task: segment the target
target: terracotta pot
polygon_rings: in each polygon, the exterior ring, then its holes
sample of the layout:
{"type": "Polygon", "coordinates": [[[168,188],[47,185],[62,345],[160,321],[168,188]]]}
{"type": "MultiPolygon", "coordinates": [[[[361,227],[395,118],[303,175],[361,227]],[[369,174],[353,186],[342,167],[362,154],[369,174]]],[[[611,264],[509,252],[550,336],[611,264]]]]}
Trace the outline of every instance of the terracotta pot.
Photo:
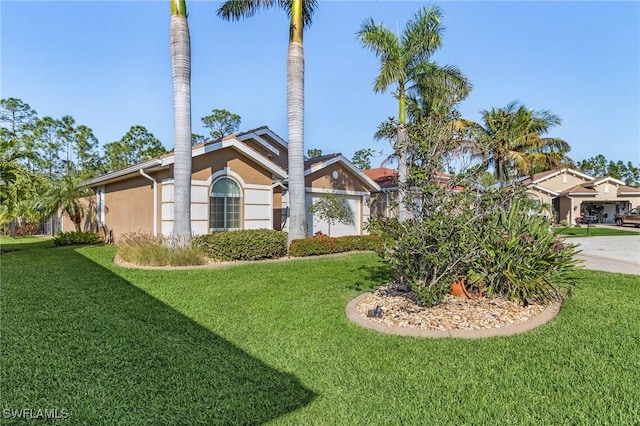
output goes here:
{"type": "Polygon", "coordinates": [[[450,292],[453,296],[460,297],[466,297],[470,299],[476,299],[479,297],[474,294],[470,294],[466,287],[466,278],[460,278],[452,284],[450,288],[450,292]]]}
{"type": "Polygon", "coordinates": [[[464,297],[466,294],[465,283],[464,285],[465,281],[464,279],[459,279],[452,284],[450,288],[450,292],[453,296],[460,297],[464,297]]]}

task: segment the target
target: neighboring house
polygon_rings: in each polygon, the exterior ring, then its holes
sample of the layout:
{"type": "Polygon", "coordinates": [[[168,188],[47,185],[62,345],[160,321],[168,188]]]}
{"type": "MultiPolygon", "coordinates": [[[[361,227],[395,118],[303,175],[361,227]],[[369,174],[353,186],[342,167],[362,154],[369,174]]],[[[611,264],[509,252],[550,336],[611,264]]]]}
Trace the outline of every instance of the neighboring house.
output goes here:
{"type": "MultiPolygon", "coordinates": [[[[378,192],[372,194],[373,202],[371,206],[371,215],[376,216],[391,217],[397,215],[397,205],[399,201],[398,192],[398,174],[397,170],[381,167],[364,170],[363,173],[372,180],[377,183],[380,188],[378,192]]],[[[450,179],[450,175],[443,173],[437,173],[434,181],[444,184],[450,179]]],[[[414,198],[414,204],[419,207],[421,190],[413,187],[411,191],[414,198]]],[[[458,191],[463,188],[454,186],[453,191],[458,191]]]]}
{"type": "MultiPolygon", "coordinates": [[[[265,126],[250,131],[195,145],[192,152],[191,225],[194,235],[226,230],[263,228],[281,230],[288,230],[287,143],[265,126]]],[[[96,221],[112,232],[116,241],[123,233],[134,232],[168,236],[173,232],[174,190],[173,169],[175,156],[171,153],[85,181],[82,185],[90,187],[96,192],[96,221]]],[[[379,186],[354,166],[341,153],[309,159],[304,164],[308,204],[326,192],[337,194],[353,212],[349,225],[332,225],[332,236],[364,234],[363,226],[368,221],[370,192],[378,192],[379,186]]],[[[309,235],[320,230],[326,232],[327,224],[308,214],[309,235]]],[[[74,229],[67,218],[62,225],[64,230],[74,229]]]]}
{"type": "Polygon", "coordinates": [[[521,182],[525,187],[530,198],[550,207],[556,222],[566,220],[568,224],[573,224],[579,216],[589,215],[596,216],[600,223],[614,223],[614,215],[628,211],[634,207],[640,206],[640,188],[626,186],[622,181],[609,176],[595,178],[578,171],[568,168],[561,168],[536,174],[531,177],[525,179],[521,182]]]}

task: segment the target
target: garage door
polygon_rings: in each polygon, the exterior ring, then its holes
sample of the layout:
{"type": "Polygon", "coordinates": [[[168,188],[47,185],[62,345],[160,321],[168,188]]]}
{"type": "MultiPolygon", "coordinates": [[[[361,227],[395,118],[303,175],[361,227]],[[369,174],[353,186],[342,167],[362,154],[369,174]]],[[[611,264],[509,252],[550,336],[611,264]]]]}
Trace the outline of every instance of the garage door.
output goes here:
{"type": "MultiPolygon", "coordinates": [[[[350,220],[348,224],[337,223],[330,226],[330,236],[334,237],[348,235],[360,235],[362,226],[360,222],[361,214],[361,197],[355,196],[338,195],[339,198],[343,200],[345,204],[350,210],[350,220]]],[[[311,236],[315,233],[321,231],[325,234],[329,235],[329,224],[325,221],[319,219],[307,212],[307,225],[311,236]]],[[[306,198],[306,202],[308,206],[323,196],[316,194],[307,194],[306,198]]]]}

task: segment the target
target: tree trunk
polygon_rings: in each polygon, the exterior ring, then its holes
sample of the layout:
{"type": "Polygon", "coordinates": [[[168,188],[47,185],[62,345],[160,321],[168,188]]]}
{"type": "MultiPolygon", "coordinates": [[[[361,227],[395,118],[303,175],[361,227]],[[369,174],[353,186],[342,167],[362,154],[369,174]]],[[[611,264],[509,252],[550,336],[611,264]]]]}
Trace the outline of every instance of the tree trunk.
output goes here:
{"type": "Polygon", "coordinates": [[[174,224],[173,235],[179,239],[180,243],[187,244],[191,239],[191,170],[192,166],[191,149],[191,114],[190,91],[190,38],[184,2],[180,0],[179,4],[183,7],[182,14],[172,13],[170,24],[170,42],[172,66],[174,102],[174,144],[175,149],[174,176],[174,224]]]}
{"type": "Polygon", "coordinates": [[[398,157],[398,195],[399,197],[398,218],[401,222],[408,218],[407,207],[407,200],[406,191],[410,191],[407,185],[407,154],[406,149],[408,138],[407,130],[404,124],[400,124],[397,135],[398,157]]]}
{"type": "MultiPolygon", "coordinates": [[[[302,19],[301,10],[297,14],[295,4],[291,19],[291,39],[289,45],[287,61],[287,108],[288,130],[288,160],[290,217],[289,234],[289,242],[295,239],[305,238],[307,234],[305,196],[304,159],[304,56],[302,40],[302,19]]],[[[293,3],[302,3],[298,0],[293,3]]],[[[301,5],[297,4],[299,10],[301,5]]]]}

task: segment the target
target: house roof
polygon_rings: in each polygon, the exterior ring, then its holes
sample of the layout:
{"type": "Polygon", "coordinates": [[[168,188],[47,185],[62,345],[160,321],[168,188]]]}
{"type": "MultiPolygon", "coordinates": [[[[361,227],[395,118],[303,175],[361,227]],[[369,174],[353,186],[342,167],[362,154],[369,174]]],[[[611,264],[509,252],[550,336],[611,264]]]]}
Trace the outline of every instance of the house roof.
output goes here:
{"type": "Polygon", "coordinates": [[[550,170],[534,174],[534,175],[526,178],[521,181],[523,185],[537,184],[560,174],[566,172],[577,176],[589,181],[594,180],[594,178],[588,175],[574,169],[568,168],[559,168],[550,170]]]}
{"type": "MultiPolygon", "coordinates": [[[[276,164],[250,147],[243,143],[244,140],[251,138],[251,136],[261,144],[268,144],[265,140],[260,141],[260,135],[267,134],[273,139],[280,143],[281,139],[265,126],[237,134],[231,134],[215,140],[211,140],[192,146],[192,158],[211,152],[226,148],[231,148],[241,153],[250,158],[278,177],[287,179],[288,175],[286,171],[276,164]]],[[[100,185],[126,179],[139,174],[141,169],[146,172],[159,170],[168,167],[174,163],[175,157],[174,152],[169,152],[158,157],[84,181],[79,185],[82,187],[100,185]]],[[[269,144],[271,146],[271,151],[278,150],[269,144]]],[[[282,146],[286,148],[286,141],[282,146]]]]}
{"type": "Polygon", "coordinates": [[[640,188],[623,185],[617,188],[617,191],[618,195],[640,195],[640,188]]]}
{"type": "MultiPolygon", "coordinates": [[[[386,189],[397,188],[397,182],[396,182],[398,174],[397,170],[383,167],[364,170],[363,173],[378,184],[381,188],[386,189]]],[[[446,181],[452,177],[448,174],[440,172],[435,172],[435,180],[442,182],[446,181]]],[[[453,190],[461,190],[462,187],[456,186],[453,190]]]]}
{"type": "Polygon", "coordinates": [[[560,192],[560,195],[581,195],[583,196],[588,195],[586,196],[592,195],[594,196],[598,194],[597,190],[591,188],[587,188],[582,185],[577,185],[564,191],[560,192]]]}
{"type": "Polygon", "coordinates": [[[337,157],[341,155],[340,153],[333,153],[335,154],[331,154],[313,157],[308,159],[304,161],[304,164],[305,170],[310,168],[316,165],[327,161],[337,157]]]}
{"type": "Polygon", "coordinates": [[[396,170],[388,168],[381,167],[379,168],[374,168],[365,170],[362,172],[381,187],[379,188],[387,189],[396,187],[396,178],[398,174],[396,170]]]}
{"type": "Polygon", "coordinates": [[[619,185],[624,185],[624,182],[621,181],[610,176],[604,176],[602,177],[598,177],[594,179],[594,180],[583,185],[589,186],[593,186],[601,184],[607,182],[612,182],[619,185]]]}
{"type": "MultiPolygon", "coordinates": [[[[279,154],[279,148],[287,149],[287,143],[267,127],[263,126],[245,132],[229,135],[192,146],[192,158],[211,152],[226,148],[231,148],[250,158],[277,177],[284,179],[288,179],[288,172],[275,163],[243,142],[251,138],[269,151],[279,154]],[[269,137],[269,141],[261,137],[265,135],[269,137]],[[275,146],[271,141],[274,141],[281,146],[275,146]]],[[[96,186],[130,178],[141,173],[139,171],[149,172],[168,168],[175,160],[175,154],[171,152],[149,160],[87,180],[80,186],[96,186]]],[[[356,167],[340,153],[335,153],[312,158],[306,160],[304,165],[305,171],[305,176],[336,163],[340,163],[349,170],[371,190],[379,191],[380,187],[377,183],[356,167]]]]}

